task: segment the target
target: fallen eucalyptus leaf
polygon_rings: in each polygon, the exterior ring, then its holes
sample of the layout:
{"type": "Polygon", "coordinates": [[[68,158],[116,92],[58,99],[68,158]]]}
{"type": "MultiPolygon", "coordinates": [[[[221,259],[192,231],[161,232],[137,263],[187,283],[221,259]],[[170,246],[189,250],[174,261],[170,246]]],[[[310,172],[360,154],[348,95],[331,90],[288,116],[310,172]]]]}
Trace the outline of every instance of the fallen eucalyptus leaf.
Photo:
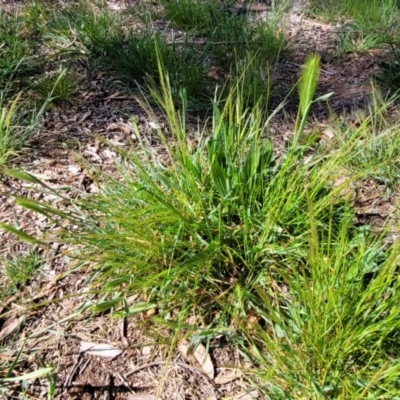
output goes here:
{"type": "Polygon", "coordinates": [[[211,360],[210,356],[207,354],[206,349],[202,344],[197,345],[197,346],[193,352],[189,352],[189,348],[186,344],[182,343],[178,345],[178,349],[181,353],[184,358],[190,363],[195,366],[211,379],[215,378],[214,377],[214,367],[211,360]]]}
{"type": "Polygon", "coordinates": [[[137,394],[130,394],[127,396],[127,400],[157,400],[155,396],[143,393],[139,393],[137,394]]]}
{"type": "Polygon", "coordinates": [[[21,317],[6,325],[0,332],[0,341],[2,341],[5,337],[9,335],[17,329],[23,321],[25,317],[23,316],[21,316],[21,317]]]}
{"type": "Polygon", "coordinates": [[[252,390],[254,391],[246,392],[242,392],[237,395],[232,399],[234,400],[254,400],[259,398],[260,394],[257,390],[252,390]]]}
{"type": "Polygon", "coordinates": [[[241,377],[242,375],[241,371],[237,370],[230,370],[227,372],[221,373],[216,377],[214,382],[215,382],[216,385],[222,385],[233,381],[241,377]]]}

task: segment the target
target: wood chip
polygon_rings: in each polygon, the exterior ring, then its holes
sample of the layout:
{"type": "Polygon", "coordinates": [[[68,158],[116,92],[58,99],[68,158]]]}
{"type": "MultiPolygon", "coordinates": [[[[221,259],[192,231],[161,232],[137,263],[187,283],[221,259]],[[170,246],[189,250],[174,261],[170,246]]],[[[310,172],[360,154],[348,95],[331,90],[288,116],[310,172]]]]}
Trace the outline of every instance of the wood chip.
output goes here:
{"type": "Polygon", "coordinates": [[[142,316],[144,320],[145,320],[149,319],[153,317],[157,314],[157,310],[156,308],[153,308],[143,311],[142,316]]]}

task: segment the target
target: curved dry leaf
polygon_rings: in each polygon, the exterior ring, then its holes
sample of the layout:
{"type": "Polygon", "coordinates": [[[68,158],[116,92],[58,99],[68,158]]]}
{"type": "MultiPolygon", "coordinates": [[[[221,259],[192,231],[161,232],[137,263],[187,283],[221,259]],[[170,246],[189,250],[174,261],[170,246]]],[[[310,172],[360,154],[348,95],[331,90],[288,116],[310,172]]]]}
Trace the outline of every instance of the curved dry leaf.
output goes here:
{"type": "Polygon", "coordinates": [[[82,341],[80,347],[80,352],[96,356],[103,357],[115,357],[121,354],[122,350],[118,348],[108,344],[99,344],[88,342],[86,342],[82,341]]]}
{"type": "Polygon", "coordinates": [[[182,343],[178,345],[178,349],[184,358],[191,364],[195,366],[211,379],[215,378],[214,377],[214,368],[211,359],[208,353],[207,355],[206,348],[201,344],[198,345],[193,352],[189,352],[189,348],[186,344],[182,343]]]}
{"type": "Polygon", "coordinates": [[[111,131],[118,130],[122,131],[125,135],[130,135],[132,132],[132,127],[128,124],[123,122],[119,122],[117,123],[113,123],[109,124],[106,128],[107,131],[111,131]]]}
{"type": "Polygon", "coordinates": [[[221,373],[216,377],[214,382],[215,382],[216,385],[222,385],[233,381],[241,377],[242,375],[241,371],[237,370],[229,370],[229,371],[222,373],[221,373]]]}
{"type": "Polygon", "coordinates": [[[23,316],[22,316],[17,319],[11,322],[12,323],[7,323],[7,324],[0,332],[0,341],[13,332],[18,328],[23,321],[25,317],[23,316]]]}

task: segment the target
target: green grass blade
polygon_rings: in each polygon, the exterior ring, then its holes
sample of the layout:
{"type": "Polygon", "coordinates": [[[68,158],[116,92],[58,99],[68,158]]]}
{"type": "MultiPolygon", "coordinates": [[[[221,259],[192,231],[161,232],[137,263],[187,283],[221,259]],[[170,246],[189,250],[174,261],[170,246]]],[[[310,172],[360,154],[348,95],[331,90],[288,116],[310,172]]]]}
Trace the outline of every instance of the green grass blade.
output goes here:
{"type": "Polygon", "coordinates": [[[30,235],[26,233],[21,230],[14,227],[8,224],[2,223],[0,223],[0,227],[4,230],[9,232],[15,235],[20,239],[23,241],[36,244],[47,245],[45,242],[41,241],[30,235]]]}

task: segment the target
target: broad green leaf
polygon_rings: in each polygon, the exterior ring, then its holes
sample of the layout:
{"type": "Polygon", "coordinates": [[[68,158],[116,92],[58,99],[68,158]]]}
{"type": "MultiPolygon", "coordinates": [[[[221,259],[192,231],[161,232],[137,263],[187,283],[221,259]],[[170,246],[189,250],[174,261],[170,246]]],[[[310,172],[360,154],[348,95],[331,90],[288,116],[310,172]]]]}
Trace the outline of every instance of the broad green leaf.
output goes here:
{"type": "Polygon", "coordinates": [[[177,184],[168,177],[163,174],[157,173],[155,173],[151,176],[156,180],[162,182],[167,189],[172,189],[180,191],[182,189],[177,184]]]}
{"type": "Polygon", "coordinates": [[[122,297],[118,297],[111,300],[103,301],[98,303],[94,305],[89,308],[89,311],[96,312],[100,312],[108,310],[114,307],[122,301],[123,299],[122,297]]]}
{"type": "Polygon", "coordinates": [[[145,311],[157,308],[157,304],[153,303],[139,302],[135,302],[133,306],[129,308],[129,314],[136,314],[145,311]]]}
{"type": "Polygon", "coordinates": [[[251,187],[247,187],[248,184],[250,184],[251,180],[256,178],[256,176],[260,160],[260,144],[254,141],[248,152],[246,158],[243,168],[243,179],[242,181],[245,186],[246,184],[246,189],[251,189],[251,187]]]}
{"type": "Polygon", "coordinates": [[[11,126],[12,117],[15,115],[15,112],[17,108],[17,104],[21,96],[21,93],[19,93],[16,97],[14,101],[12,103],[8,113],[7,112],[7,117],[5,120],[5,127],[8,128],[11,126]]]}
{"type": "Polygon", "coordinates": [[[221,168],[219,164],[215,162],[211,167],[211,172],[212,178],[216,188],[220,194],[222,198],[225,198],[228,192],[227,177],[225,171],[221,168]]]}
{"type": "Polygon", "coordinates": [[[260,158],[259,167],[262,169],[258,172],[264,173],[267,172],[263,169],[270,167],[272,159],[273,153],[272,145],[270,139],[266,139],[262,145],[260,152],[260,158]]]}

